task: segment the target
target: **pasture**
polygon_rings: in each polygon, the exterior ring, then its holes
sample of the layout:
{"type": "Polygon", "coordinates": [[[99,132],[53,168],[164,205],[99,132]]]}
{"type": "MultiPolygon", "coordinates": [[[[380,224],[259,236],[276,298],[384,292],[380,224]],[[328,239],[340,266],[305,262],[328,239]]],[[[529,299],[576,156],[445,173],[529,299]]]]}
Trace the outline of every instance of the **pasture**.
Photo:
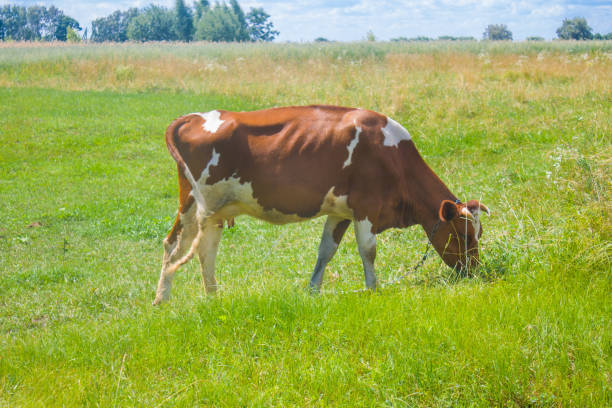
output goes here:
{"type": "MultiPolygon", "coordinates": [[[[44,45],[0,44],[0,406],[520,406],[612,406],[612,231],[610,198],[612,150],[612,42],[497,43],[437,43],[400,43],[220,45],[210,44],[44,45]],[[351,227],[325,275],[322,295],[310,296],[306,288],[314,264],[324,219],[276,227],[244,216],[223,233],[216,271],[221,292],[205,297],[196,259],[177,272],[170,303],[152,307],[163,252],[161,243],[172,224],[177,206],[176,165],[166,150],[163,134],[171,120],[184,113],[214,109],[247,110],[283,105],[316,103],[356,106],[387,113],[409,130],[424,159],[458,197],[480,199],[493,213],[483,219],[482,267],[470,277],[458,277],[435,256],[403,283],[376,293],[339,293],[364,287],[362,269],[351,227]]],[[[407,271],[419,260],[426,243],[424,231],[417,227],[380,234],[376,273],[382,282],[407,271]]]]}

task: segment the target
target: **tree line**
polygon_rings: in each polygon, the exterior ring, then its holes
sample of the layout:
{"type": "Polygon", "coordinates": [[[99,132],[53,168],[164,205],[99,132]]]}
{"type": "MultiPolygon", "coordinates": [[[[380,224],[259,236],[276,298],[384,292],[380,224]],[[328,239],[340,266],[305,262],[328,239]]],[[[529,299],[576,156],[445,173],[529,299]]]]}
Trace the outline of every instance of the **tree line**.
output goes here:
{"type": "MultiPolygon", "coordinates": [[[[213,7],[207,0],[196,0],[192,7],[187,6],[184,0],[176,0],[175,7],[170,9],[152,4],[142,9],[132,8],[125,11],[118,10],[105,17],[92,21],[92,30],[88,39],[86,28],[82,38],[95,42],[154,41],[185,41],[200,40],[220,42],[272,41],[280,33],[275,30],[269,14],[262,8],[251,8],[248,13],[244,12],[237,0],[229,0],[229,4],[217,1],[213,7]]],[[[81,37],[75,32],[83,30],[75,19],[66,15],[56,7],[5,5],[0,7],[0,40],[31,41],[65,41],[70,40],[79,41],[81,37]]]]}
{"type": "Polygon", "coordinates": [[[0,40],[33,41],[65,41],[71,39],[81,38],[75,32],[81,30],[79,23],[73,18],[65,15],[63,12],[54,6],[46,7],[37,5],[28,7],[13,5],[5,5],[0,7],[0,40]]]}
{"type": "MultiPolygon", "coordinates": [[[[607,34],[593,33],[593,29],[589,26],[585,18],[581,17],[576,17],[572,19],[564,19],[561,26],[556,30],[557,38],[563,40],[612,40],[612,32],[607,34]]],[[[500,41],[512,41],[514,36],[505,24],[489,24],[486,28],[483,34],[483,40],[500,41]]],[[[436,41],[433,38],[422,36],[412,38],[400,37],[391,39],[391,41],[402,41],[419,42],[436,41]]],[[[458,41],[477,41],[474,37],[439,36],[437,40],[458,41]]],[[[536,36],[526,37],[526,41],[545,41],[543,37],[536,36]]],[[[314,41],[327,41],[325,38],[319,37],[314,41]]]]}
{"type": "MultiPolygon", "coordinates": [[[[586,19],[582,17],[576,17],[572,19],[564,19],[561,26],[556,31],[557,37],[562,40],[612,40],[612,33],[605,34],[593,33],[593,29],[589,26],[586,19]]],[[[512,33],[505,24],[489,24],[483,34],[483,39],[488,40],[512,40],[512,33]]],[[[544,41],[543,37],[528,37],[527,40],[536,41],[544,41]]]]}
{"type": "Polygon", "coordinates": [[[110,41],[121,42],[129,40],[134,41],[186,41],[198,40],[222,42],[272,41],[279,33],[275,30],[269,14],[265,12],[263,8],[251,8],[246,15],[237,0],[230,0],[229,4],[216,2],[212,7],[208,0],[196,0],[192,7],[187,6],[184,0],[176,0],[175,7],[170,9],[152,4],[142,9],[132,8],[125,11],[118,10],[105,17],[96,19],[92,23],[91,41],[99,42],[110,41]]]}

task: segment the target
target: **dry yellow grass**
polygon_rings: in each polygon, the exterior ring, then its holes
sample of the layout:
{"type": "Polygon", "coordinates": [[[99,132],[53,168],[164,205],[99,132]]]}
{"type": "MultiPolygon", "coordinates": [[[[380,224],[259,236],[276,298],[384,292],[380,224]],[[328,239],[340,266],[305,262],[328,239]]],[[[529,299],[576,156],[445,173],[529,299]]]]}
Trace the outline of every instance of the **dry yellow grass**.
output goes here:
{"type": "MultiPolygon", "coordinates": [[[[498,103],[512,104],[517,110],[527,109],[529,104],[559,98],[574,98],[582,100],[590,93],[611,95],[612,54],[606,52],[574,54],[544,51],[527,55],[509,52],[502,54],[459,49],[436,53],[414,53],[400,49],[390,49],[383,55],[342,57],[342,53],[329,54],[313,52],[311,56],[302,54],[297,58],[279,58],[276,48],[257,48],[257,53],[245,45],[226,54],[209,55],[196,52],[186,55],[161,51],[154,55],[125,52],[121,53],[100,52],[80,59],[72,54],[88,49],[87,45],[67,47],[67,55],[15,65],[0,71],[0,87],[30,86],[76,90],[150,91],[169,90],[232,95],[269,106],[321,103],[358,106],[409,117],[417,112],[420,116],[419,122],[436,121],[448,126],[459,117],[474,118],[487,113],[482,119],[495,126],[497,120],[491,114],[491,105],[498,103]]],[[[565,118],[552,114],[548,118],[550,126],[565,118]]],[[[12,47],[31,49],[33,45],[13,44],[12,47]]]]}

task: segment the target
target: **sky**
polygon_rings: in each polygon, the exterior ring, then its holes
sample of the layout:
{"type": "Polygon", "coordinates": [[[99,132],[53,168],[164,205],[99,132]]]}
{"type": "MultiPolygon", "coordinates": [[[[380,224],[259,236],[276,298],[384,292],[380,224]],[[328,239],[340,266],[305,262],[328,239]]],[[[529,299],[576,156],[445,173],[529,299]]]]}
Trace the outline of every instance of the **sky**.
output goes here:
{"type": "MultiPolygon", "coordinates": [[[[564,18],[585,17],[594,31],[604,34],[612,32],[612,0],[536,0],[532,1],[474,0],[406,0],[402,1],[380,0],[295,0],[291,1],[269,0],[238,0],[246,13],[252,7],[263,7],[280,33],[276,41],[311,41],[318,37],[339,41],[357,41],[365,39],[367,32],[372,31],[378,40],[388,40],[394,38],[424,36],[435,38],[443,35],[470,36],[480,39],[488,24],[506,24],[516,40],[522,40],[530,36],[539,36],[548,39],[556,38],[556,30],[561,24],[564,18]]],[[[143,7],[151,3],[172,7],[176,0],[57,0],[51,1],[29,0],[0,0],[0,4],[39,5],[54,5],[70,16],[78,20],[83,27],[88,26],[93,19],[106,16],[116,10],[124,10],[131,7],[143,7]]],[[[185,0],[188,5],[192,0],[185,0]]]]}

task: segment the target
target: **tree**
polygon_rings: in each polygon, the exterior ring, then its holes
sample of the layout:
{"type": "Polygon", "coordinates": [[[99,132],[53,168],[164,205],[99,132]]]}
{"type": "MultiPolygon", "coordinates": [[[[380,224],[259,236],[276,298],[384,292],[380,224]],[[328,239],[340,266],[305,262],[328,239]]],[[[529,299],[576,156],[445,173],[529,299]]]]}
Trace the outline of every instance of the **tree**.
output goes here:
{"type": "Polygon", "coordinates": [[[179,40],[188,42],[192,40],[193,36],[194,29],[193,24],[193,17],[190,9],[185,5],[184,0],[176,0],[175,11],[176,15],[175,19],[176,23],[176,28],[175,28],[177,37],[179,40]]]}
{"type": "Polygon", "coordinates": [[[239,42],[248,41],[271,41],[280,33],[274,29],[273,23],[270,20],[270,15],[265,12],[262,8],[251,8],[248,14],[245,14],[237,0],[229,0],[229,5],[224,2],[218,2],[211,8],[207,0],[197,0],[194,4],[195,11],[194,15],[195,27],[195,32],[194,39],[218,42],[220,41],[229,42],[235,41],[239,42]]]}
{"type": "Polygon", "coordinates": [[[232,11],[236,17],[237,21],[238,21],[238,25],[236,33],[235,40],[241,42],[246,41],[250,41],[250,37],[246,19],[244,12],[239,4],[236,0],[230,0],[230,4],[232,11]]]}
{"type": "Polygon", "coordinates": [[[376,41],[376,37],[372,30],[369,30],[366,34],[366,41],[370,42],[374,42],[376,41]]]}
{"type": "Polygon", "coordinates": [[[0,38],[4,40],[24,40],[27,22],[26,8],[22,6],[8,5],[4,5],[0,10],[0,19],[2,22],[2,33],[0,33],[0,38]]]}
{"type": "Polygon", "coordinates": [[[241,26],[238,18],[232,10],[225,4],[216,3],[216,5],[203,14],[196,26],[196,32],[194,38],[198,40],[203,40],[217,42],[224,42],[241,41],[238,36],[241,30],[241,26]]]}
{"type": "Polygon", "coordinates": [[[205,0],[196,0],[194,4],[195,11],[194,20],[196,24],[200,19],[204,13],[205,13],[210,9],[210,5],[209,1],[205,0]]]}
{"type": "Polygon", "coordinates": [[[246,17],[248,25],[248,29],[251,41],[264,41],[268,42],[274,40],[278,36],[279,32],[275,30],[273,24],[269,19],[270,15],[265,12],[263,8],[251,8],[246,17]]]}
{"type": "Polygon", "coordinates": [[[28,7],[7,5],[0,8],[0,40],[9,39],[27,41],[40,40],[42,39],[50,41],[66,41],[67,37],[68,29],[75,30],[81,30],[79,23],[71,17],[67,16],[60,10],[53,6],[47,8],[43,6],[34,6],[28,7]]]}
{"type": "Polygon", "coordinates": [[[92,31],[90,37],[91,41],[98,42],[110,41],[117,42],[123,42],[128,40],[127,32],[128,26],[132,19],[136,17],[139,13],[138,8],[131,8],[126,11],[117,10],[106,17],[99,18],[92,21],[92,31]]]}
{"type": "Polygon", "coordinates": [[[512,33],[505,24],[489,24],[483,34],[483,39],[487,40],[498,41],[503,41],[507,40],[512,41],[512,33]]]}
{"type": "Polygon", "coordinates": [[[128,39],[142,42],[147,41],[173,41],[177,39],[176,30],[176,21],[175,14],[171,11],[165,8],[151,4],[129,22],[127,33],[128,39]]]}
{"type": "Polygon", "coordinates": [[[593,39],[592,28],[588,26],[586,19],[581,17],[576,17],[572,19],[564,19],[562,24],[556,31],[558,38],[565,40],[589,40],[593,39]]]}
{"type": "Polygon", "coordinates": [[[71,42],[81,42],[81,38],[71,27],[67,27],[66,41],[71,42]]]}
{"type": "Polygon", "coordinates": [[[43,32],[48,18],[48,13],[46,7],[42,6],[30,6],[26,11],[26,17],[27,23],[24,35],[24,40],[29,40],[34,41],[41,40],[43,36],[43,32]]]}
{"type": "Polygon", "coordinates": [[[63,11],[59,10],[54,6],[52,6],[47,9],[48,15],[48,33],[45,37],[46,40],[67,41],[67,32],[68,28],[80,31],[81,29],[80,25],[74,18],[64,15],[63,11]]]}
{"type": "Polygon", "coordinates": [[[596,40],[612,40],[612,32],[611,32],[607,34],[595,33],[593,39],[596,40]]]}

